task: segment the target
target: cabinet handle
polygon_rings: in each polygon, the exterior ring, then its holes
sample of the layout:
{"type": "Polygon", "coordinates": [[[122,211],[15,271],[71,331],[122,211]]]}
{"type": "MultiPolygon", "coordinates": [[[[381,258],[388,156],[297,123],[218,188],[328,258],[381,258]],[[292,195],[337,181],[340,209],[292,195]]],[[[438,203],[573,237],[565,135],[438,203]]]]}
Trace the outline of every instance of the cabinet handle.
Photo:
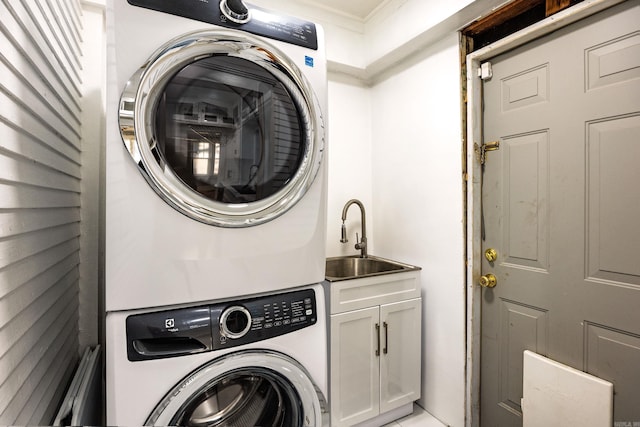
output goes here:
{"type": "Polygon", "coordinates": [[[383,325],[385,333],[385,345],[383,349],[383,354],[387,354],[388,352],[388,326],[387,322],[383,322],[383,325]]]}
{"type": "Polygon", "coordinates": [[[377,340],[377,348],[375,352],[375,355],[378,356],[380,355],[380,326],[377,322],[375,325],[377,340]]]}

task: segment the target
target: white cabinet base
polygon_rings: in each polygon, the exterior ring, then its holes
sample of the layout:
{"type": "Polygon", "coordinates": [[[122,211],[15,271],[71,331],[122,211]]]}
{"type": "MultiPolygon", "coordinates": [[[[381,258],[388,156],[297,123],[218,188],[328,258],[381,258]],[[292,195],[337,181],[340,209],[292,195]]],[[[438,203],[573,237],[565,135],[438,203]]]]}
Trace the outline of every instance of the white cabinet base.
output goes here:
{"type": "Polygon", "coordinates": [[[413,403],[409,403],[400,407],[382,414],[378,416],[355,425],[352,427],[379,427],[390,423],[396,420],[411,414],[413,413],[413,403]]]}
{"type": "Polygon", "coordinates": [[[328,283],[330,299],[330,391],[331,427],[370,426],[382,426],[413,412],[413,402],[421,397],[421,346],[422,304],[419,271],[411,271],[328,283]]]}

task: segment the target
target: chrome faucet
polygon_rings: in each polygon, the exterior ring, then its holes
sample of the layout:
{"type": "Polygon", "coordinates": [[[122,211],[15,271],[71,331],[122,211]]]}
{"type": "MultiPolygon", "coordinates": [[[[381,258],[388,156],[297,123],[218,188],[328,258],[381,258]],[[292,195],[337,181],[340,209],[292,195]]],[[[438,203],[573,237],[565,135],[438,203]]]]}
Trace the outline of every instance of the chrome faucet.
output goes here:
{"type": "Polygon", "coordinates": [[[361,250],[361,257],[366,259],[367,255],[367,249],[366,226],[365,209],[363,204],[359,200],[355,199],[350,199],[345,205],[342,212],[342,216],[341,237],[340,242],[344,243],[348,242],[345,223],[348,209],[352,204],[356,204],[360,208],[361,214],[361,231],[362,237],[358,243],[358,235],[356,232],[356,240],[355,249],[361,250]]]}

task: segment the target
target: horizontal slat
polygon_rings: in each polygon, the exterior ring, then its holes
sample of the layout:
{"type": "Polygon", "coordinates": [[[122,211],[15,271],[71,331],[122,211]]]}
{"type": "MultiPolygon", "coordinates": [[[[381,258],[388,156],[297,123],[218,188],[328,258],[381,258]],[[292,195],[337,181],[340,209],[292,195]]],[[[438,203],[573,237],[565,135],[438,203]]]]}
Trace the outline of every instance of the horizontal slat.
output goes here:
{"type": "Polygon", "coordinates": [[[21,22],[15,20],[11,10],[7,8],[5,3],[0,2],[0,16],[4,16],[0,23],[0,30],[8,40],[12,48],[6,47],[10,50],[15,49],[20,53],[21,61],[30,64],[29,66],[36,70],[42,80],[51,87],[53,93],[65,101],[64,103],[74,110],[80,112],[80,90],[67,78],[65,78],[65,73],[56,63],[51,61],[51,55],[43,51],[41,48],[45,43],[38,34],[31,34],[23,27],[21,22]]]}
{"type": "Polygon", "coordinates": [[[80,194],[75,192],[61,191],[52,191],[49,189],[0,181],[0,194],[2,194],[2,205],[8,209],[30,209],[80,207],[80,194]]]}
{"type": "Polygon", "coordinates": [[[0,181],[0,194],[2,198],[3,207],[10,209],[50,208],[71,207],[76,207],[80,206],[80,200],[79,193],[64,191],[53,191],[49,189],[0,181]]]}
{"type": "Polygon", "coordinates": [[[22,162],[13,162],[8,161],[0,155],[0,168],[5,168],[5,170],[0,169],[0,184],[4,184],[4,188],[9,191],[3,195],[7,208],[16,207],[24,207],[33,202],[37,203],[37,201],[32,201],[27,198],[27,194],[22,194],[22,188],[29,187],[36,189],[44,189],[45,192],[57,192],[63,197],[65,196],[61,193],[78,193],[80,190],[77,178],[54,173],[45,169],[41,170],[36,167],[27,168],[28,163],[22,162]],[[24,172],[16,171],[16,167],[26,167],[24,172]],[[51,177],[51,181],[46,180],[51,177]],[[23,180],[20,175],[24,176],[23,180]]]}
{"type": "MultiPolygon", "coordinates": [[[[79,259],[77,253],[74,253],[61,260],[45,271],[40,272],[28,281],[24,282],[12,292],[4,295],[0,298],[0,328],[7,324],[30,306],[36,300],[46,292],[63,277],[75,268],[77,268],[79,259]]],[[[9,356],[15,349],[15,347],[0,349],[0,357],[9,356]]],[[[7,375],[0,364],[0,383],[2,383],[5,375],[7,375]]],[[[20,355],[15,361],[19,361],[25,355],[20,355]]]]}
{"type": "Polygon", "coordinates": [[[34,21],[28,10],[24,8],[24,4],[14,0],[5,6],[20,27],[22,31],[17,31],[11,34],[24,34],[26,39],[32,44],[47,62],[51,71],[45,75],[49,74],[58,78],[69,91],[78,99],[81,95],[80,80],[75,78],[60,58],[59,53],[44,34],[44,28],[34,21]]]}
{"type": "Polygon", "coordinates": [[[53,53],[59,65],[69,73],[71,77],[79,86],[81,82],[80,69],[79,52],[74,52],[67,36],[64,32],[64,22],[52,13],[50,2],[34,2],[31,0],[21,0],[23,8],[28,12],[31,19],[37,27],[43,39],[47,41],[49,50],[53,53]]]}
{"type": "MultiPolygon", "coordinates": [[[[27,76],[22,75],[18,76],[18,72],[13,65],[0,60],[0,72],[3,78],[0,84],[0,89],[7,105],[2,110],[3,121],[10,125],[29,128],[26,123],[16,122],[14,117],[19,116],[22,120],[27,118],[31,121],[38,122],[39,127],[46,129],[48,133],[55,135],[59,139],[78,150],[78,142],[80,138],[78,119],[55,96],[51,96],[49,89],[38,79],[29,81],[27,76]]],[[[3,41],[0,33],[0,43],[3,41]]]]}
{"type": "Polygon", "coordinates": [[[53,288],[56,292],[51,294],[51,299],[42,297],[24,314],[31,314],[21,322],[12,322],[7,327],[0,330],[0,343],[11,341],[12,337],[5,338],[5,330],[16,330],[10,335],[21,337],[13,346],[24,347],[26,356],[11,372],[10,376],[0,387],[0,420],[14,423],[21,410],[30,399],[41,378],[46,375],[46,371],[56,352],[54,348],[62,344],[54,340],[64,328],[65,324],[71,319],[77,320],[77,270],[75,276],[71,274],[66,277],[67,283],[62,282],[53,288]],[[22,333],[23,326],[18,323],[32,323],[31,327],[22,333]],[[13,394],[2,392],[3,390],[14,391],[13,394]],[[19,324],[13,327],[14,323],[19,324]]]}
{"type": "Polygon", "coordinates": [[[80,192],[80,177],[72,176],[64,172],[53,169],[45,164],[36,162],[30,159],[14,155],[8,157],[6,152],[0,148],[0,180],[7,182],[13,182],[50,189],[58,191],[80,192]]]}
{"type": "MultiPolygon", "coordinates": [[[[55,18],[55,22],[61,27],[61,31],[65,34],[65,40],[70,49],[76,57],[80,58],[82,55],[81,41],[82,43],[82,24],[79,19],[68,12],[69,8],[73,9],[73,5],[69,5],[69,2],[63,2],[66,4],[60,4],[60,0],[46,2],[48,7],[55,18]]],[[[78,15],[79,17],[82,11],[78,10],[78,15]]],[[[81,68],[80,62],[77,67],[81,68]]]]}
{"type": "MultiPolygon", "coordinates": [[[[19,154],[36,162],[47,165],[55,170],[58,170],[72,176],[81,177],[81,165],[76,161],[61,152],[56,150],[45,142],[38,139],[35,139],[33,135],[9,126],[0,122],[0,141],[2,141],[2,149],[11,152],[19,154]]],[[[78,154],[74,151],[74,155],[78,154]]]]}
{"type": "Polygon", "coordinates": [[[76,223],[80,221],[80,209],[78,208],[41,209],[27,210],[6,210],[0,209],[0,237],[5,238],[17,235],[71,223],[76,223]]]}
{"type": "MultiPolygon", "coordinates": [[[[7,37],[5,33],[0,31],[0,45],[4,46],[0,54],[0,60],[6,70],[11,70],[11,73],[19,76],[30,85],[33,87],[33,91],[38,94],[57,110],[59,110],[60,116],[69,117],[76,127],[80,125],[80,105],[67,93],[61,91],[62,87],[58,84],[57,86],[46,79],[42,77],[41,70],[37,68],[36,64],[24,58],[24,52],[18,47],[13,44],[13,40],[7,37]]],[[[3,74],[8,73],[4,70],[3,74]]]]}
{"type": "Polygon", "coordinates": [[[29,257],[4,267],[0,269],[0,298],[16,290],[23,284],[28,282],[43,273],[51,269],[58,263],[62,262],[71,256],[78,257],[79,247],[79,243],[78,239],[72,239],[45,249],[29,257]]]}
{"type": "Polygon", "coordinates": [[[65,390],[62,386],[67,384],[73,372],[74,363],[78,358],[77,316],[71,316],[60,330],[59,334],[54,338],[53,345],[47,349],[48,357],[39,360],[39,369],[34,374],[34,379],[39,378],[38,384],[33,387],[33,393],[16,419],[15,425],[48,425],[54,417],[59,403],[63,396],[65,390]],[[61,360],[69,361],[68,364],[57,363],[61,360]]]}
{"type": "MultiPolygon", "coordinates": [[[[32,111],[20,101],[6,91],[4,87],[0,85],[0,123],[15,129],[21,129],[23,133],[44,144],[52,147],[74,161],[79,162],[80,154],[79,138],[68,131],[66,136],[55,127],[56,121],[52,123],[43,121],[41,116],[31,116],[32,111]]],[[[79,128],[73,133],[80,133],[79,128]]]]}
{"type": "Polygon", "coordinates": [[[80,45],[82,41],[83,21],[82,23],[81,17],[83,13],[82,10],[81,0],[54,0],[54,2],[60,12],[60,16],[64,17],[65,22],[71,30],[70,30],[76,40],[76,43],[80,45]]]}
{"type": "MultiPolygon", "coordinates": [[[[29,364],[25,357],[31,357],[34,348],[38,347],[43,331],[57,318],[64,308],[76,303],[77,287],[78,269],[73,267],[63,276],[55,282],[51,283],[48,289],[31,303],[17,316],[0,328],[0,348],[7,349],[0,357],[3,375],[0,387],[4,387],[8,381],[16,381],[16,378],[25,378],[15,375],[21,364],[29,364]]],[[[0,411],[2,407],[3,396],[0,392],[0,411]]]]}
{"type": "Polygon", "coordinates": [[[4,239],[0,239],[0,266],[7,265],[24,259],[40,252],[46,248],[54,246],[72,239],[77,239],[79,235],[79,224],[69,224],[38,231],[39,232],[28,233],[4,239]]]}
{"type": "MultiPolygon", "coordinates": [[[[24,413],[25,419],[30,419],[30,421],[24,423],[24,425],[50,425],[57,413],[61,402],[65,396],[66,388],[59,386],[69,384],[74,374],[77,363],[71,363],[67,364],[54,364],[55,370],[51,370],[51,379],[50,384],[45,394],[46,398],[42,399],[39,405],[33,412],[31,417],[27,418],[30,413],[24,413]]],[[[76,333],[68,336],[69,344],[64,346],[64,353],[59,353],[56,358],[59,360],[73,361],[78,359],[77,349],[79,344],[76,333]]],[[[20,414],[17,424],[22,425],[23,414],[20,414]]]]}
{"type": "MultiPolygon", "coordinates": [[[[60,105],[53,105],[44,97],[48,94],[37,93],[29,81],[15,75],[12,69],[8,68],[4,62],[0,62],[0,71],[3,76],[0,86],[2,97],[12,104],[3,109],[8,120],[17,114],[23,119],[29,119],[29,121],[38,121],[44,127],[68,144],[77,147],[79,146],[80,135],[78,125],[73,123],[74,118],[69,116],[65,117],[60,112],[60,105]],[[8,108],[12,108],[14,113],[7,112],[8,108]]],[[[28,123],[19,123],[23,126],[29,128],[28,123]]]]}

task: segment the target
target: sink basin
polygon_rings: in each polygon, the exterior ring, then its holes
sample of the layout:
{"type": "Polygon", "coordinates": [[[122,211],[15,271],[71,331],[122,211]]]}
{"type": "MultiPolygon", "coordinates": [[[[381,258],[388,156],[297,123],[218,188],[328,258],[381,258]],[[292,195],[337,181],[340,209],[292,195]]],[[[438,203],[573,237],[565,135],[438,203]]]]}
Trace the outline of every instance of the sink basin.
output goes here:
{"type": "Polygon", "coordinates": [[[327,258],[325,276],[327,280],[332,281],[351,279],[363,277],[367,277],[404,271],[411,271],[421,269],[418,267],[369,255],[366,259],[358,256],[344,256],[340,257],[327,258]]]}

